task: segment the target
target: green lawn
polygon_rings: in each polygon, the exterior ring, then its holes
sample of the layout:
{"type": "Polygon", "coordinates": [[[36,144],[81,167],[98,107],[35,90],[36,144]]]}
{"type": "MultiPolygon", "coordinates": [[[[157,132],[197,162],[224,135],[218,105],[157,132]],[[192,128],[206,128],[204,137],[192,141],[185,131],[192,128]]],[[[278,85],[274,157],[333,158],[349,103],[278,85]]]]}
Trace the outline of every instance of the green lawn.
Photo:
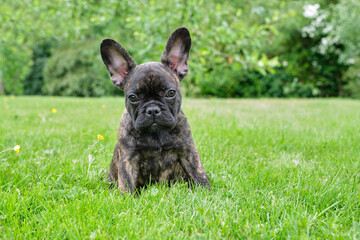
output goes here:
{"type": "Polygon", "coordinates": [[[197,238],[204,239],[234,238],[265,239],[300,239],[360,239],[360,101],[335,99],[293,100],[252,100],[184,99],[183,108],[189,120],[196,143],[212,185],[211,191],[201,189],[189,190],[185,183],[178,183],[170,188],[160,184],[149,187],[139,196],[121,195],[115,190],[110,190],[103,176],[110,163],[116,142],[116,132],[124,106],[123,98],[96,98],[92,99],[45,97],[1,97],[0,102],[0,152],[20,144],[20,154],[11,149],[0,154],[0,239],[116,239],[120,238],[171,239],[197,238]],[[104,140],[98,140],[98,134],[104,135],[104,140]],[[52,113],[54,107],[58,112],[52,113]]]}

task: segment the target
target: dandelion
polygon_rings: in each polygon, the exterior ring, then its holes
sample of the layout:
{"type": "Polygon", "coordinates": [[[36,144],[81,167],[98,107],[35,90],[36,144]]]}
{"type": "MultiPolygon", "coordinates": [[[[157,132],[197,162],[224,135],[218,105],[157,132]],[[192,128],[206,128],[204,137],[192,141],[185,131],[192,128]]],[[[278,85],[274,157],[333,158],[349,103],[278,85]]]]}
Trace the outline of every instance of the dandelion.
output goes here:
{"type": "Polygon", "coordinates": [[[106,105],[103,105],[100,107],[105,108],[106,108],[106,105]]]}
{"type": "Polygon", "coordinates": [[[57,109],[55,108],[53,108],[51,109],[52,113],[56,114],[57,113],[57,109]]]}
{"type": "Polygon", "coordinates": [[[102,135],[98,134],[97,137],[97,141],[93,144],[89,146],[87,150],[89,150],[95,146],[99,141],[104,140],[104,137],[102,135]]]}
{"type": "Polygon", "coordinates": [[[0,152],[0,154],[1,154],[8,151],[15,151],[17,153],[21,152],[20,151],[20,145],[17,145],[12,148],[6,149],[0,152]]]}
{"type": "Polygon", "coordinates": [[[20,145],[17,145],[13,148],[16,153],[19,153],[20,151],[20,145]]]}

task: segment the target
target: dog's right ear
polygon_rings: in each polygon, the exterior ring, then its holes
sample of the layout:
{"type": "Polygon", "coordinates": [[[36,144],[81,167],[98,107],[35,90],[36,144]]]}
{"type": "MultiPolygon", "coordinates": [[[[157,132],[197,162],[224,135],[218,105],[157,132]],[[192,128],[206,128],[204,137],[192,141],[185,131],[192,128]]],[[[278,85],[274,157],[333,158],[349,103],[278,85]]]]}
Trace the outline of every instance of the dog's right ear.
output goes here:
{"type": "Polygon", "coordinates": [[[188,29],[184,27],[180,27],[173,32],[170,36],[164,50],[161,60],[162,63],[167,66],[179,76],[180,82],[188,72],[189,68],[187,63],[191,46],[191,37],[188,29]]]}
{"type": "Polygon", "coordinates": [[[110,74],[111,80],[114,85],[122,89],[124,88],[125,79],[136,66],[134,61],[123,47],[115,41],[111,39],[104,39],[100,46],[100,51],[102,59],[106,67],[110,74]]]}

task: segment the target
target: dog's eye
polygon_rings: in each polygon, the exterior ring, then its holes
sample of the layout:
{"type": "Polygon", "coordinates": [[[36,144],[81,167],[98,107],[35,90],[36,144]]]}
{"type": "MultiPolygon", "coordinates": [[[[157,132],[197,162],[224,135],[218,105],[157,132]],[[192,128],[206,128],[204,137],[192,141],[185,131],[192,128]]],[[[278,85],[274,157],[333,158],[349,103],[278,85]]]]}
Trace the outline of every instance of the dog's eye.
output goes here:
{"type": "Polygon", "coordinates": [[[174,90],[169,90],[166,96],[166,97],[171,98],[175,96],[176,95],[176,91],[174,90]]]}
{"type": "Polygon", "coordinates": [[[136,95],[132,94],[128,96],[128,100],[129,98],[130,102],[134,102],[133,103],[138,101],[138,99],[136,95]]]}

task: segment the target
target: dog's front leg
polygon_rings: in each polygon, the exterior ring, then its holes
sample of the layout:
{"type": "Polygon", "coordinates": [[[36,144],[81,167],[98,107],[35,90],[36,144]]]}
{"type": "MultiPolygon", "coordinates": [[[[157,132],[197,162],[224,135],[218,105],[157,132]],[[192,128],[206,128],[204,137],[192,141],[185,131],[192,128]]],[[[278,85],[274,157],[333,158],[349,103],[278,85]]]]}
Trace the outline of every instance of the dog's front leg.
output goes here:
{"type": "Polygon", "coordinates": [[[134,193],[136,186],[136,181],[138,172],[132,164],[131,165],[130,159],[125,158],[123,159],[122,159],[119,165],[118,174],[118,187],[120,191],[120,193],[124,193],[129,192],[132,194],[134,193]]]}
{"type": "Polygon", "coordinates": [[[118,159],[113,159],[113,162],[116,162],[117,172],[117,184],[118,188],[122,194],[128,192],[132,194],[134,193],[136,186],[136,181],[138,173],[137,160],[137,156],[132,156],[131,152],[127,151],[126,150],[126,149],[121,147],[119,143],[118,144],[115,151],[116,151],[113,157],[118,159]]]}
{"type": "Polygon", "coordinates": [[[192,179],[194,183],[200,185],[204,187],[210,188],[210,185],[208,177],[203,166],[198,152],[195,146],[191,146],[189,150],[188,148],[184,153],[179,156],[179,160],[180,164],[188,176],[192,179]]]}

